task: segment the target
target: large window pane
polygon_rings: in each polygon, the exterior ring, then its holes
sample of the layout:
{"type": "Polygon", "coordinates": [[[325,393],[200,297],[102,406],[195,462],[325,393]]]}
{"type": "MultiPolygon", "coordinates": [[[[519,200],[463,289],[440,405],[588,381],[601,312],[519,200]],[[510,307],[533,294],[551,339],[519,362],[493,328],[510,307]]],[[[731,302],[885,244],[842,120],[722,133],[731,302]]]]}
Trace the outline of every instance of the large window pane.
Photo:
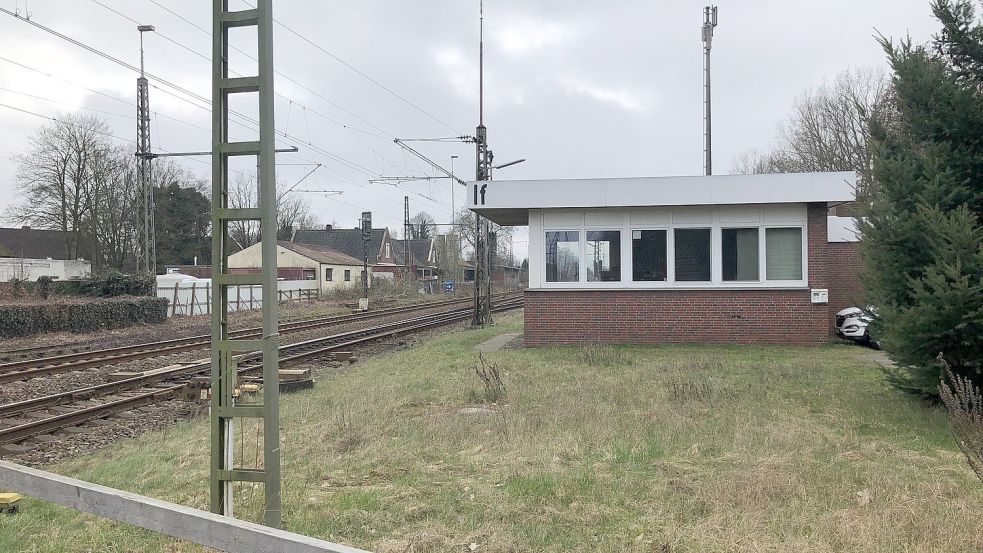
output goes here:
{"type": "Polygon", "coordinates": [[[768,280],[802,280],[802,228],[767,228],[766,233],[766,274],[768,280]]]}
{"type": "Polygon", "coordinates": [[[711,256],[711,229],[674,229],[675,263],[675,280],[686,282],[709,282],[711,278],[710,260],[711,256]]]}
{"type": "Polygon", "coordinates": [[[579,282],[579,231],[552,231],[546,233],[546,282],[579,282]]]}
{"type": "Polygon", "coordinates": [[[721,230],[722,244],[722,277],[724,281],[759,281],[759,244],[758,239],[759,233],[757,228],[740,228],[728,229],[721,230]]]}
{"type": "Polygon", "coordinates": [[[621,280],[621,250],[620,231],[586,231],[587,282],[616,282],[621,280]]]}
{"type": "Polygon", "coordinates": [[[632,235],[632,266],[633,281],[639,282],[662,281],[667,280],[667,230],[633,230],[632,235]]]}

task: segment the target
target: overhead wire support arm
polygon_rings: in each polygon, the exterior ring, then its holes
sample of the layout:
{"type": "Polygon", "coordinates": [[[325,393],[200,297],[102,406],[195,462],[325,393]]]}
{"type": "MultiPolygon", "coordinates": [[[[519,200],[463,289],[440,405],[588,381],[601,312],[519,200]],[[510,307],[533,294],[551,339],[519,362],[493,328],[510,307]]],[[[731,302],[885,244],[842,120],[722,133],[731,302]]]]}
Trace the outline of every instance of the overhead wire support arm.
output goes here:
{"type": "Polygon", "coordinates": [[[454,180],[459,184],[466,185],[466,181],[459,178],[435,162],[413,148],[404,143],[404,140],[397,138],[393,140],[394,142],[410,153],[416,156],[448,177],[454,180]]]}

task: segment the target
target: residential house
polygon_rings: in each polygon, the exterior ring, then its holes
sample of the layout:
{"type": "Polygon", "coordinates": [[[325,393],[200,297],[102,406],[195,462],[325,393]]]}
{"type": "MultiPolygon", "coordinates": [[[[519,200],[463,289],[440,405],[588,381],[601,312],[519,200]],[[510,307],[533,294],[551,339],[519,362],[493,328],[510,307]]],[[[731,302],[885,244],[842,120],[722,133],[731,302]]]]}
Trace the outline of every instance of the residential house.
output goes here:
{"type": "Polygon", "coordinates": [[[0,228],[0,281],[5,282],[15,278],[22,280],[35,281],[42,276],[48,276],[62,280],[87,277],[91,274],[91,262],[84,259],[77,259],[69,255],[65,232],[54,230],[40,230],[25,226],[20,228],[0,228]]]}

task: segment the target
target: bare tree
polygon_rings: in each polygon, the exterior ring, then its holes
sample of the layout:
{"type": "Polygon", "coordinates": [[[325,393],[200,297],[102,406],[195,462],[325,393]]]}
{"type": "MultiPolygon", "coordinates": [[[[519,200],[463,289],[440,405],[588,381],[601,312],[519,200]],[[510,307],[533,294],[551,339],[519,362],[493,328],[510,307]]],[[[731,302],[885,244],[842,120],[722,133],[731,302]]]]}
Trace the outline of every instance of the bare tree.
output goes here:
{"type": "Polygon", "coordinates": [[[107,138],[109,134],[107,125],[97,118],[80,115],[68,114],[59,116],[57,120],[39,129],[29,140],[29,150],[12,157],[17,166],[15,181],[22,200],[13,207],[7,218],[22,224],[30,224],[40,228],[63,230],[65,238],[66,254],[71,257],[78,257],[84,222],[100,193],[94,167],[100,157],[105,156],[110,148],[107,138]]]}
{"type": "Polygon", "coordinates": [[[436,220],[428,213],[422,210],[410,218],[410,239],[425,239],[435,237],[437,233],[436,220]]]}
{"type": "MultiPolygon", "coordinates": [[[[286,191],[278,193],[276,209],[277,229],[278,239],[289,240],[294,229],[298,228],[300,224],[310,225],[316,223],[316,219],[311,215],[309,203],[296,193],[286,191]]],[[[258,181],[255,173],[239,173],[229,188],[229,207],[236,208],[249,208],[258,206],[258,181]]],[[[229,235],[239,248],[243,249],[260,241],[261,230],[258,221],[232,221],[229,226],[229,235]]],[[[278,189],[283,189],[282,184],[278,183],[278,189]]]]}
{"type": "Polygon", "coordinates": [[[871,179],[870,121],[875,117],[879,117],[889,104],[890,85],[882,71],[871,69],[852,69],[839,74],[831,85],[825,84],[807,91],[794,102],[791,115],[779,127],[776,147],[767,153],[745,152],[735,162],[733,173],[771,173],[829,171],[856,171],[859,177],[858,197],[862,198],[871,179]]]}

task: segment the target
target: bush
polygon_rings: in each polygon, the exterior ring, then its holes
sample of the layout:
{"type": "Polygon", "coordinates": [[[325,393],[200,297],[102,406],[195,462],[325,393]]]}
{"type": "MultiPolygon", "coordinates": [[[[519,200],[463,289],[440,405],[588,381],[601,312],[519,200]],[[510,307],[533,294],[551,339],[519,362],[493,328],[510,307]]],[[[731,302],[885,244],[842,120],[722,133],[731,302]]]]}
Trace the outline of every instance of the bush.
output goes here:
{"type": "Polygon", "coordinates": [[[44,275],[38,278],[35,284],[34,289],[37,296],[42,299],[48,299],[50,292],[51,283],[54,281],[53,277],[44,275]]]}
{"type": "Polygon", "coordinates": [[[52,283],[52,289],[56,294],[73,296],[94,297],[141,296],[154,296],[156,292],[156,278],[152,275],[143,274],[135,275],[112,272],[97,278],[78,280],[56,281],[52,283]]]}
{"type": "Polygon", "coordinates": [[[123,328],[137,324],[160,324],[166,322],[168,302],[165,298],[119,298],[94,300],[81,303],[49,302],[32,305],[12,305],[0,306],[0,337],[8,338],[29,336],[41,333],[65,331],[79,333],[90,332],[103,329],[123,328]]]}

